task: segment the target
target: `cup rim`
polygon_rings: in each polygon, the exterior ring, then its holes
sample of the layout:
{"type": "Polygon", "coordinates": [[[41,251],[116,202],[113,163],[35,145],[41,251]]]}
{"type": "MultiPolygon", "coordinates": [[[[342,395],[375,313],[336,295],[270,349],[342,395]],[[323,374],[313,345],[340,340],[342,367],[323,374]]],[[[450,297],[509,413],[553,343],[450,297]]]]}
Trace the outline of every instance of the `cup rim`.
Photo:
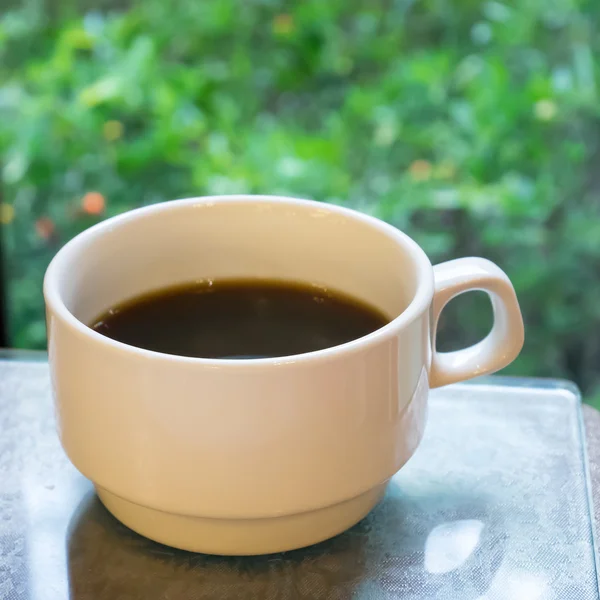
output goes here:
{"type": "Polygon", "coordinates": [[[409,236],[395,227],[373,216],[345,207],[311,200],[271,195],[222,195],[196,197],[167,201],[131,210],[103,221],[85,230],[67,242],[56,254],[51,261],[44,276],[43,293],[47,309],[80,336],[128,354],[163,361],[201,365],[209,367],[255,367],[316,361],[359,351],[370,345],[390,338],[398,331],[413,321],[427,309],[433,297],[434,286],[432,265],[422,248],[409,236]],[[223,202],[240,203],[286,204],[292,206],[322,210],[359,221],[392,239],[403,247],[416,267],[417,289],[407,308],[384,326],[367,335],[339,345],[315,351],[280,357],[241,359],[201,358],[169,354],[137,347],[109,338],[97,332],[77,318],[65,305],[59,289],[59,276],[64,261],[88,241],[120,226],[143,217],[184,207],[205,206],[223,202]]]}

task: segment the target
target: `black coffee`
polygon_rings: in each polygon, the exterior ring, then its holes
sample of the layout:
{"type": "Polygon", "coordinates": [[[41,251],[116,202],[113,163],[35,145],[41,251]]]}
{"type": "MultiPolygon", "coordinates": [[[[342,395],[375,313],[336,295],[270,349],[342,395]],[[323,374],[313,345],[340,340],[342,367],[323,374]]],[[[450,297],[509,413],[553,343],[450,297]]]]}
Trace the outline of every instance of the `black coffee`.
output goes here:
{"type": "Polygon", "coordinates": [[[191,284],[167,288],[138,297],[112,308],[92,323],[91,327],[103,335],[130,345],[168,354],[208,358],[257,358],[289,356],[323,349],[345,343],[371,333],[390,321],[376,308],[341,293],[329,291],[301,283],[263,280],[219,280],[211,282],[191,284]]]}

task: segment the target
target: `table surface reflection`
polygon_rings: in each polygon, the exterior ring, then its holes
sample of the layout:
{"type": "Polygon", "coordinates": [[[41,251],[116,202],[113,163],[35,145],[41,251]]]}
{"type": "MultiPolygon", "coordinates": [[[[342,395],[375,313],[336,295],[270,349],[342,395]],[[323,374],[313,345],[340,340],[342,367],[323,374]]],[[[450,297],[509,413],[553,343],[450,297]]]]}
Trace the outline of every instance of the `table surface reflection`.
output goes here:
{"type": "MultiPolygon", "coordinates": [[[[487,600],[599,599],[578,397],[574,389],[560,382],[498,379],[472,385],[453,386],[432,394],[428,427],[424,443],[409,464],[393,479],[385,500],[360,524],[337,538],[304,550],[264,557],[227,559],[176,551],[141,538],[117,522],[98,501],[89,482],[76,472],[64,456],[54,430],[46,363],[0,360],[0,600],[88,600],[219,599],[356,598],[368,600],[381,598],[487,600]]],[[[594,436],[593,474],[600,444],[594,436]]]]}

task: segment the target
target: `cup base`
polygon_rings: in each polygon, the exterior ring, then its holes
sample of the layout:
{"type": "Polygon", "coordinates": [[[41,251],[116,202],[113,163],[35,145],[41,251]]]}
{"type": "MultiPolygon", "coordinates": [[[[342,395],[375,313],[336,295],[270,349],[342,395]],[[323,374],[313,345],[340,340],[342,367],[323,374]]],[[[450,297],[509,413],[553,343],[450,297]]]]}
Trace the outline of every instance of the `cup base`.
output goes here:
{"type": "Polygon", "coordinates": [[[367,515],[383,496],[387,484],[382,484],[354,498],[335,505],[307,512],[271,518],[243,519],[229,519],[207,518],[167,513],[127,501],[100,487],[96,487],[99,498],[107,509],[126,526],[143,536],[160,543],[187,551],[209,554],[234,556],[267,554],[301,548],[329,539],[351,527],[367,515]]]}

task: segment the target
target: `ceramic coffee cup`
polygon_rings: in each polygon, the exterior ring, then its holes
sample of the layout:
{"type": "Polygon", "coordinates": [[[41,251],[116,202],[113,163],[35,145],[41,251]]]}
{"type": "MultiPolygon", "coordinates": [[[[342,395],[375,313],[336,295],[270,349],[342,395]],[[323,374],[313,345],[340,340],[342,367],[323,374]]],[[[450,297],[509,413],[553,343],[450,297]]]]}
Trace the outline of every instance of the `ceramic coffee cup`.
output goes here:
{"type": "Polygon", "coordinates": [[[134,531],[168,545],[199,552],[236,555],[267,553],[305,546],[338,534],[364,517],[383,495],[387,482],[412,456],[424,433],[428,389],[499,370],[517,357],[523,342],[523,323],[514,290],[506,274],[484,258],[463,258],[432,267],[421,247],[403,233],[382,221],[344,208],[289,198],[254,196],[197,198],[160,204],[133,211],[90,228],[63,246],[49,266],[44,283],[49,339],[49,355],[59,435],[70,461],[93,482],[106,508],[134,531]],[[102,336],[85,325],[109,307],[146,291],[203,278],[278,278],[320,284],[349,294],[381,309],[392,321],[372,334],[337,347],[290,357],[247,360],[201,359],[168,355],[133,347],[102,336]],[[446,354],[435,351],[436,324],[446,302],[470,289],[488,292],[494,309],[494,324],[488,337],[472,347],[446,354]]]}

